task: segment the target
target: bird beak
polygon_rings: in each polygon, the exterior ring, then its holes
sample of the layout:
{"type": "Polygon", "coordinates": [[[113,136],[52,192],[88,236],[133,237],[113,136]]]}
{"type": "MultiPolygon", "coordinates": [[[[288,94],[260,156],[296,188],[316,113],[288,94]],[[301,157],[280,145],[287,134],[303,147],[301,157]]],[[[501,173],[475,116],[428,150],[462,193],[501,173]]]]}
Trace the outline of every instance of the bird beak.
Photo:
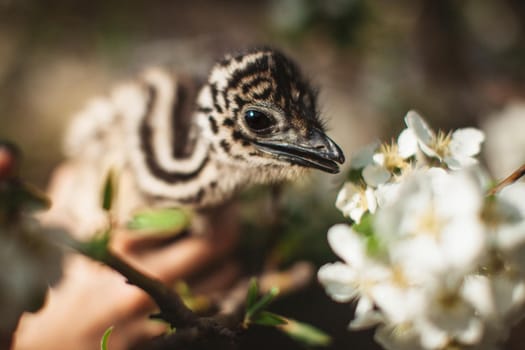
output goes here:
{"type": "Polygon", "coordinates": [[[272,154],[293,164],[311,168],[315,168],[330,173],[335,174],[340,171],[338,163],[343,164],[345,160],[344,154],[338,145],[323,132],[317,129],[313,129],[307,137],[293,137],[294,141],[292,142],[284,139],[255,141],[255,144],[261,151],[272,154]]]}

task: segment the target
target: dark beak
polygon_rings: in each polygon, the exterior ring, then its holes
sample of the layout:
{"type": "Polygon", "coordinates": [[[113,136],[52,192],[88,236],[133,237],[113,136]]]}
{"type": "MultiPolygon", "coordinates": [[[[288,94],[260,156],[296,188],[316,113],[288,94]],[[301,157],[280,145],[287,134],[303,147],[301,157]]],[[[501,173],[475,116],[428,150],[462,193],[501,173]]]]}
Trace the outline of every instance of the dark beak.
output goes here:
{"type": "Polygon", "coordinates": [[[345,160],[344,154],[338,145],[323,132],[317,129],[313,129],[307,137],[295,137],[293,142],[281,139],[279,140],[272,140],[256,141],[254,143],[261,151],[272,154],[293,164],[300,165],[306,167],[315,168],[330,173],[335,174],[340,171],[338,163],[343,164],[345,160]]]}

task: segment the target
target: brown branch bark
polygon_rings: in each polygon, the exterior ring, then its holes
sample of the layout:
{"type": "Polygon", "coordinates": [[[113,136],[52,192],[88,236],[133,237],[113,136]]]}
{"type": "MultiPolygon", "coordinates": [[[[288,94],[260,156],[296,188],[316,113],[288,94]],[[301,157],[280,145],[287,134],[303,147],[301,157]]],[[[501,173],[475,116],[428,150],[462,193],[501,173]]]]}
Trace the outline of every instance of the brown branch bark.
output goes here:
{"type": "Polygon", "coordinates": [[[498,184],[488,191],[487,195],[494,195],[505,187],[510,185],[518,180],[525,175],[525,164],[523,164],[523,165],[506,178],[500,182],[498,184]]]}

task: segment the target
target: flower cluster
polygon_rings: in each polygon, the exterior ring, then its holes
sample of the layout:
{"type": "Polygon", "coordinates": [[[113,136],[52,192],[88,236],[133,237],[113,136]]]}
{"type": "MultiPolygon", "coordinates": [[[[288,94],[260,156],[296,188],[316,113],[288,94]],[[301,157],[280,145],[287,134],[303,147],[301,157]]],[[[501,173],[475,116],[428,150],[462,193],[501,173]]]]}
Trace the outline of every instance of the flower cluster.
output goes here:
{"type": "Polygon", "coordinates": [[[486,195],[488,184],[478,167],[473,167],[485,135],[474,128],[459,129],[451,133],[434,132],[416,112],[410,111],[405,118],[407,128],[401,132],[396,142],[384,145],[371,145],[351,161],[350,179],[339,193],[336,205],[352,221],[352,225],[340,224],[329,229],[328,240],[333,250],[343,261],[325,265],[318,272],[319,279],[334,300],[342,302],[357,300],[355,317],[349,327],[355,329],[377,326],[376,339],[385,349],[497,349],[505,338],[510,327],[523,313],[525,301],[525,183],[516,183],[491,196],[486,195]]]}

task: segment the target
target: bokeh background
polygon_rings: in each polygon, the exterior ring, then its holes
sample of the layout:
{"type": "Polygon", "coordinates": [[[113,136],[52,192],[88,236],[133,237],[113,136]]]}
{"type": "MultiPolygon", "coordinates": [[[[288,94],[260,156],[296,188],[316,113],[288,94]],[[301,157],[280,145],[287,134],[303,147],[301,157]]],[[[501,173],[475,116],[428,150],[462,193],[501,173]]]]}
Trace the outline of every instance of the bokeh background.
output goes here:
{"type": "MultiPolygon", "coordinates": [[[[296,59],[305,72],[320,89],[321,108],[333,137],[349,156],[359,147],[378,139],[388,140],[403,128],[403,116],[410,109],[416,109],[436,128],[448,129],[469,125],[484,128],[488,136],[484,159],[494,177],[502,177],[525,162],[525,2],[518,0],[407,0],[401,1],[319,0],[245,1],[240,0],[142,1],[95,0],[87,1],[53,0],[0,0],[0,138],[17,142],[24,154],[23,171],[25,178],[44,188],[52,170],[62,160],[61,136],[72,113],[81,108],[89,97],[104,93],[117,82],[132,77],[149,64],[164,64],[205,77],[212,62],[226,52],[251,46],[268,45],[278,47],[296,59]]],[[[300,185],[285,193],[282,206],[284,211],[279,227],[282,233],[275,260],[284,265],[295,259],[309,259],[317,265],[335,259],[324,241],[326,229],[335,222],[344,220],[332,205],[344,177],[317,176],[306,185],[300,185]]],[[[274,306],[290,316],[316,324],[338,337],[333,348],[374,348],[370,332],[352,334],[345,331],[352,310],[330,302],[317,286],[274,306]],[[304,308],[301,303],[315,306],[304,308]]],[[[265,243],[263,220],[253,205],[244,213],[249,233],[244,242],[247,251],[265,243]]],[[[275,333],[264,345],[271,346],[271,340],[290,349],[292,345],[275,333]]],[[[252,265],[257,265],[259,256],[251,254],[252,265]]],[[[247,194],[245,198],[261,197],[257,194],[247,194]]]]}

